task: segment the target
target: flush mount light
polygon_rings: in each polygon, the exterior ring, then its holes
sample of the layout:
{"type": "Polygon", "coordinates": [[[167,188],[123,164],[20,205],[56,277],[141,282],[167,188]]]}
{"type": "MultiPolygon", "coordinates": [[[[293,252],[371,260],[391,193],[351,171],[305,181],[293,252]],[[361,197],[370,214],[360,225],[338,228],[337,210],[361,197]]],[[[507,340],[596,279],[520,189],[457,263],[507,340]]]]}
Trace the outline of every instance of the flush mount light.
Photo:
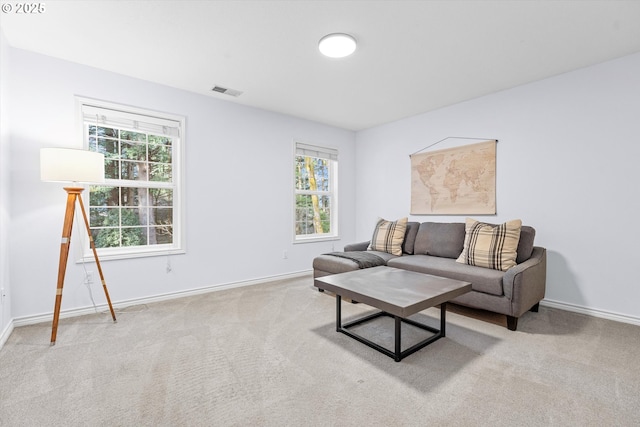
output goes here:
{"type": "Polygon", "coordinates": [[[347,34],[341,33],[333,33],[323,37],[319,42],[319,49],[322,54],[328,57],[335,58],[342,58],[351,55],[356,49],[356,42],[355,38],[347,34]]]}

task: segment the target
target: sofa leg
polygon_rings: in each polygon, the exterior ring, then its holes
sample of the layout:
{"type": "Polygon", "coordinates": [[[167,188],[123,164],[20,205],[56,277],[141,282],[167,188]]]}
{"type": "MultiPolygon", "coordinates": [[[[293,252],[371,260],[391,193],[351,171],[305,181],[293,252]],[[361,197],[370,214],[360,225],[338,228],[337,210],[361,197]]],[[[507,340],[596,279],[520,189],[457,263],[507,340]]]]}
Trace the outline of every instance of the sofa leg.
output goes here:
{"type": "Polygon", "coordinates": [[[534,312],[538,312],[539,310],[539,303],[537,303],[528,311],[534,312]]]}
{"type": "Polygon", "coordinates": [[[518,318],[513,316],[507,316],[509,315],[506,316],[507,322],[507,328],[512,331],[516,331],[517,328],[518,318]]]}
{"type": "Polygon", "coordinates": [[[321,288],[318,288],[318,291],[322,293],[326,290],[323,289],[321,288]]]}

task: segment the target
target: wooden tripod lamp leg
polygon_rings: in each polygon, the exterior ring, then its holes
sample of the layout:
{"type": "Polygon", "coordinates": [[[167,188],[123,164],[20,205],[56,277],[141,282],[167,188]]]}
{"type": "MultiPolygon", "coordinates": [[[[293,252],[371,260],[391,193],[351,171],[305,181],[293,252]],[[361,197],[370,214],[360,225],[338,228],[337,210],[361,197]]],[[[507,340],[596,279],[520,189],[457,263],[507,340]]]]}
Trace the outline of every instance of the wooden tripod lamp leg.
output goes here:
{"type": "Polygon", "coordinates": [[[75,203],[77,197],[83,189],[69,187],[64,189],[68,192],[65,216],[63,226],[59,263],[59,269],[58,274],[56,295],[51,337],[51,345],[55,345],[63,289],[72,231],[75,209],[75,203]]]}

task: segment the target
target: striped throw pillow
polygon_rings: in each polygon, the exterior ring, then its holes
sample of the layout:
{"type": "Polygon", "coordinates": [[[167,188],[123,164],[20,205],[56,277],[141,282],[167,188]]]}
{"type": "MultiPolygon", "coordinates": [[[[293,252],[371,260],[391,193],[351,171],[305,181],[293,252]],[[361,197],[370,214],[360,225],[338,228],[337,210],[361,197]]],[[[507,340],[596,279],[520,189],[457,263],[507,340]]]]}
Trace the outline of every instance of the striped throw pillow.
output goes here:
{"type": "Polygon", "coordinates": [[[385,252],[395,255],[400,256],[402,255],[402,244],[404,240],[408,218],[404,217],[395,221],[390,221],[379,218],[374,231],[368,250],[371,250],[385,252]]]}
{"type": "Polygon", "coordinates": [[[520,234],[522,224],[521,220],[512,220],[499,225],[492,225],[480,222],[467,217],[465,227],[465,237],[463,250],[456,262],[504,271],[516,265],[517,250],[520,234]]]}

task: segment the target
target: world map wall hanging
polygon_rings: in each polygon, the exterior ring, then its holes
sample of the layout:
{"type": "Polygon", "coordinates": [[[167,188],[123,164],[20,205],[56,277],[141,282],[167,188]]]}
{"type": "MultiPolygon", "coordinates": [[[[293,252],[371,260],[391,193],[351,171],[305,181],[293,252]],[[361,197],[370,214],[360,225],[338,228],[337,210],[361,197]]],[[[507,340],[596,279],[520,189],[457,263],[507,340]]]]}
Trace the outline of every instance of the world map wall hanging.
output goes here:
{"type": "Polygon", "coordinates": [[[413,154],[411,156],[411,215],[445,215],[454,214],[467,215],[496,214],[496,148],[497,140],[489,140],[484,142],[452,148],[413,154]]]}

